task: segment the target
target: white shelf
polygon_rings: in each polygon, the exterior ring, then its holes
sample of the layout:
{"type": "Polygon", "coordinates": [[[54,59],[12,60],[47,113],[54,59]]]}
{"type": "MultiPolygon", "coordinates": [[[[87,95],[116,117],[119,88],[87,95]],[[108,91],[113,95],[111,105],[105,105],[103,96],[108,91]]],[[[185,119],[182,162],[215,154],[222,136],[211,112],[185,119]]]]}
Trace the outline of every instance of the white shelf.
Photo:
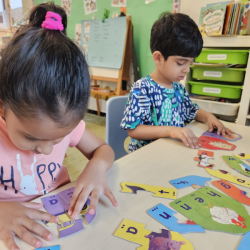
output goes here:
{"type": "Polygon", "coordinates": [[[239,47],[237,48],[242,47],[249,48],[250,46],[250,35],[248,36],[225,36],[203,37],[204,44],[202,45],[205,47],[239,47]]]}

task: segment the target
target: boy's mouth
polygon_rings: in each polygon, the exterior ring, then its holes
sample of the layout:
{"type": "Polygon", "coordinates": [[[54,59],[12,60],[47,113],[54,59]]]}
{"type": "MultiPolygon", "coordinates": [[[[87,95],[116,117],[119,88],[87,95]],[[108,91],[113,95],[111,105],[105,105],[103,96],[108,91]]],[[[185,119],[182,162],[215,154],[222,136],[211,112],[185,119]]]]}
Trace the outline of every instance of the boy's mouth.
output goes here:
{"type": "Polygon", "coordinates": [[[182,80],[186,77],[185,76],[181,76],[180,78],[179,76],[180,80],[182,80]]]}

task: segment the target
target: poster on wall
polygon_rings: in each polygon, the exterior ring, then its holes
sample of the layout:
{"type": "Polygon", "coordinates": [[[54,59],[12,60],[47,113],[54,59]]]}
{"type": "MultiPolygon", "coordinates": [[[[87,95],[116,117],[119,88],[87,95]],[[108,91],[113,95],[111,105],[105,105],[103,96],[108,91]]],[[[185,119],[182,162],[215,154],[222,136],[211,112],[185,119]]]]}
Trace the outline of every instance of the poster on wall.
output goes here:
{"type": "Polygon", "coordinates": [[[81,38],[82,27],[81,24],[76,24],[75,29],[75,44],[78,46],[80,46],[81,38]]]}
{"type": "Polygon", "coordinates": [[[62,6],[65,11],[67,15],[67,16],[71,16],[71,12],[72,0],[62,0],[62,6]]]}
{"type": "Polygon", "coordinates": [[[147,4],[154,1],[156,0],[145,0],[145,4],[147,4]]]}
{"type": "Polygon", "coordinates": [[[85,14],[86,15],[93,13],[97,11],[97,4],[96,0],[83,0],[84,4],[85,14]]]}
{"type": "Polygon", "coordinates": [[[180,3],[181,0],[173,0],[173,13],[179,13],[180,3]]]}
{"type": "Polygon", "coordinates": [[[126,4],[127,0],[111,0],[112,2],[112,7],[126,7],[126,4]]]}

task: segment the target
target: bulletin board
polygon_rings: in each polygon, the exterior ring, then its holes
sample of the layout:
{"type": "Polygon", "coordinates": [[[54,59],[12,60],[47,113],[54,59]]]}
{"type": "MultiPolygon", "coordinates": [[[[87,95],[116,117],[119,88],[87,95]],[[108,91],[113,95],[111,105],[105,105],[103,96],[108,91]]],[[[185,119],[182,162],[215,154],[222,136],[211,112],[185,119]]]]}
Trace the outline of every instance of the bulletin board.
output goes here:
{"type": "MultiPolygon", "coordinates": [[[[151,73],[154,69],[154,63],[152,59],[152,55],[150,49],[150,36],[151,28],[153,24],[158,18],[161,13],[165,11],[172,12],[174,0],[155,0],[145,5],[145,0],[127,0],[127,14],[132,16],[133,30],[133,36],[135,45],[136,53],[138,60],[140,73],[141,77],[145,76],[151,73]]],[[[97,11],[86,15],[84,7],[84,0],[68,0],[71,4],[71,8],[70,12],[68,16],[68,23],[67,34],[70,38],[74,40],[75,36],[76,24],[80,25],[82,20],[92,19],[93,15],[97,19],[102,19],[104,11],[104,9],[110,10],[110,16],[116,11],[120,14],[120,7],[115,7],[111,6],[112,0],[96,0],[96,7],[97,11]]],[[[34,0],[35,5],[45,2],[47,0],[34,0]]],[[[54,0],[55,4],[62,5],[62,1],[66,0],[54,0]]]]}

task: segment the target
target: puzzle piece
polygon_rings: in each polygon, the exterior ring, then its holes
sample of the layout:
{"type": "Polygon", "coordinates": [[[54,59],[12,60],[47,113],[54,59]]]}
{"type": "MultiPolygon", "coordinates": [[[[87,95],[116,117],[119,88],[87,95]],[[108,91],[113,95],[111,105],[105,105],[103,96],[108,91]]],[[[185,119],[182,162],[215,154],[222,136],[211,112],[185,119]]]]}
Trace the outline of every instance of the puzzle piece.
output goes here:
{"type": "Polygon", "coordinates": [[[250,154],[241,153],[237,155],[236,153],[235,156],[241,159],[245,160],[250,161],[250,154]]]}
{"type": "Polygon", "coordinates": [[[200,167],[207,168],[211,168],[215,165],[213,164],[211,164],[207,161],[210,159],[214,159],[213,156],[214,153],[210,151],[200,150],[199,149],[198,154],[199,156],[194,158],[194,160],[199,162],[198,166],[200,167]]]}
{"type": "Polygon", "coordinates": [[[129,193],[133,193],[136,194],[138,190],[139,191],[145,191],[152,192],[154,193],[153,197],[158,197],[172,199],[176,199],[177,195],[177,190],[173,188],[169,188],[157,186],[141,184],[128,182],[122,182],[121,185],[122,189],[121,192],[129,193]]]}
{"type": "Polygon", "coordinates": [[[223,159],[227,162],[229,166],[236,170],[238,172],[242,173],[242,174],[247,176],[250,177],[250,166],[249,166],[242,161],[238,158],[233,156],[222,156],[223,159]]]}
{"type": "MultiPolygon", "coordinates": [[[[83,223],[83,219],[79,217],[84,216],[88,224],[90,224],[94,219],[96,214],[92,215],[88,212],[90,204],[90,199],[88,198],[81,211],[78,219],[74,221],[69,217],[67,213],[70,205],[70,201],[72,197],[73,191],[74,193],[74,188],[70,188],[70,189],[65,190],[55,195],[50,196],[41,198],[42,201],[44,205],[44,207],[47,211],[49,213],[59,217],[58,229],[59,233],[59,238],[60,238],[72,235],[83,230],[84,228],[83,223]]],[[[54,224],[46,221],[44,221],[45,225],[50,226],[54,224]]]]}
{"type": "Polygon", "coordinates": [[[178,233],[163,229],[162,228],[161,233],[156,233],[145,229],[145,224],[138,223],[127,219],[124,219],[114,234],[116,236],[129,241],[142,245],[142,246],[136,249],[140,250],[154,250],[158,249],[167,250],[192,250],[194,249],[191,243],[186,239],[178,233]]]}
{"type": "Polygon", "coordinates": [[[156,206],[148,210],[147,213],[166,227],[173,231],[180,233],[180,234],[185,233],[194,233],[196,232],[205,233],[205,231],[202,227],[198,225],[188,224],[178,224],[177,222],[177,218],[173,215],[177,213],[176,212],[167,207],[160,203],[156,206]]]}
{"type": "Polygon", "coordinates": [[[242,239],[237,249],[238,250],[249,250],[250,242],[250,232],[249,232],[245,234],[242,239]]]}
{"type": "Polygon", "coordinates": [[[218,135],[217,132],[219,130],[215,129],[211,132],[209,132],[209,130],[205,132],[201,135],[206,136],[207,136],[220,139],[230,141],[236,141],[242,139],[242,136],[238,134],[233,132],[231,136],[227,135],[223,136],[222,134],[218,135]]]}
{"type": "Polygon", "coordinates": [[[45,247],[37,249],[34,250],[60,250],[60,245],[56,245],[56,246],[45,247]]]}
{"type": "Polygon", "coordinates": [[[236,176],[232,175],[227,171],[223,170],[215,170],[207,169],[206,167],[206,171],[211,175],[221,179],[226,180],[233,183],[249,188],[250,186],[250,181],[245,179],[240,178],[236,176]]]}
{"type": "Polygon", "coordinates": [[[199,137],[198,141],[202,148],[205,148],[213,150],[226,150],[231,151],[235,149],[236,147],[236,146],[230,143],[225,140],[220,139],[201,135],[203,136],[199,137]]]}
{"type": "Polygon", "coordinates": [[[205,229],[209,230],[225,232],[235,234],[244,234],[250,230],[250,217],[246,209],[242,204],[235,200],[209,187],[204,187],[190,194],[170,203],[171,206],[179,212],[205,229]]]}
{"type": "Polygon", "coordinates": [[[179,189],[184,188],[191,186],[193,186],[195,188],[204,186],[207,181],[211,181],[211,178],[207,178],[199,176],[193,175],[189,175],[191,176],[188,176],[172,180],[170,182],[172,185],[179,189]]]}
{"type": "Polygon", "coordinates": [[[250,206],[250,198],[246,196],[246,192],[236,187],[232,184],[225,180],[219,180],[217,181],[213,181],[212,184],[231,197],[236,200],[242,203],[250,206]]]}

